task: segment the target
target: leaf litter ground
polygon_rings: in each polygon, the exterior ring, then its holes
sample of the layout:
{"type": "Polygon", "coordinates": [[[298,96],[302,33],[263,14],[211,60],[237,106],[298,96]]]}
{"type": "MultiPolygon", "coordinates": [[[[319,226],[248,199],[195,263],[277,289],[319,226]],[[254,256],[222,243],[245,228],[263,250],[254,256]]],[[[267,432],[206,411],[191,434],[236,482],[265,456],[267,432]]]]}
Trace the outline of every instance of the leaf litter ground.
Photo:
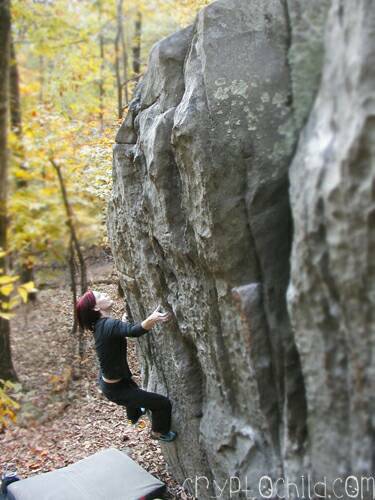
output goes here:
{"type": "MultiPolygon", "coordinates": [[[[74,377],[67,386],[71,364],[72,340],[70,332],[72,324],[72,298],[67,278],[63,274],[50,276],[46,285],[38,294],[37,302],[24,305],[18,308],[16,317],[11,321],[13,361],[23,389],[17,394],[21,406],[16,425],[10,425],[0,436],[0,471],[8,464],[14,464],[20,477],[25,478],[37,473],[47,472],[68,465],[105,448],[114,447],[124,451],[149,472],[167,484],[168,491],[165,498],[189,499],[179,484],[170,476],[158,442],[150,438],[150,423],[148,418],[142,418],[144,428],[133,426],[127,422],[125,409],[107,400],[101,393],[96,382],[98,368],[91,334],[84,334],[84,354],[80,378],[74,377]]],[[[88,271],[90,288],[107,292],[115,301],[112,317],[121,318],[124,308],[124,302],[118,295],[116,274],[109,256],[104,262],[102,258],[91,262],[88,271]]],[[[136,382],[141,386],[140,372],[136,349],[136,340],[130,339],[128,343],[128,360],[136,382]]]]}

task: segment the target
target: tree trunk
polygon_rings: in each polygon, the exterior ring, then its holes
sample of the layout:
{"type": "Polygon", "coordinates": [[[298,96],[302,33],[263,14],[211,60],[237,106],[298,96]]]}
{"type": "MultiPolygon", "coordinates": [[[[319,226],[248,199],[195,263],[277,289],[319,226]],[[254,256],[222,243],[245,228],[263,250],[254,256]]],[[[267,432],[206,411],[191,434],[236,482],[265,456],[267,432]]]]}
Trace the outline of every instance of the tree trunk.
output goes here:
{"type": "Polygon", "coordinates": [[[21,106],[19,84],[19,74],[15,50],[13,38],[11,34],[10,49],[10,72],[9,76],[10,80],[10,88],[9,86],[10,94],[10,108],[11,124],[12,130],[16,133],[18,137],[22,137],[22,129],[21,106]]]}
{"type": "Polygon", "coordinates": [[[40,55],[39,60],[39,80],[40,84],[39,95],[39,100],[40,104],[43,104],[44,96],[44,59],[42,55],[40,55]]]}
{"type": "Polygon", "coordinates": [[[128,84],[128,56],[127,47],[125,41],[124,31],[123,24],[123,0],[118,0],[117,7],[117,17],[119,34],[121,45],[122,54],[123,72],[123,81],[122,85],[124,89],[125,102],[125,106],[128,106],[129,101],[128,84]]]}
{"type": "Polygon", "coordinates": [[[115,42],[115,68],[118,99],[118,118],[122,118],[124,109],[128,106],[129,98],[128,85],[129,81],[128,76],[128,57],[124,34],[123,21],[123,0],[117,0],[116,5],[116,22],[117,26],[115,42]],[[121,64],[122,66],[122,73],[121,70],[121,64]],[[124,98],[125,100],[125,107],[124,104],[124,98]]]}
{"type": "Polygon", "coordinates": [[[100,48],[100,55],[101,61],[100,70],[99,93],[99,100],[100,102],[99,107],[100,109],[99,114],[99,118],[101,129],[102,132],[104,129],[104,44],[103,37],[101,34],[99,38],[100,48]]]}
{"type": "Polygon", "coordinates": [[[72,366],[74,373],[74,378],[80,378],[80,363],[83,359],[84,353],[83,334],[83,330],[78,324],[75,306],[77,298],[77,286],[75,276],[75,252],[77,255],[79,264],[80,276],[80,282],[81,294],[84,294],[87,290],[87,271],[83,255],[75,229],[73,221],[73,212],[68,197],[60,166],[55,162],[53,158],[50,158],[50,162],[56,171],[66,212],[67,222],[70,232],[69,257],[69,265],[71,280],[71,285],[73,304],[73,319],[72,336],[76,333],[78,326],[78,345],[79,363],[77,367],[73,359],[72,366]]]}
{"type": "Polygon", "coordinates": [[[135,23],[135,33],[133,43],[133,70],[136,76],[140,74],[141,42],[142,20],[142,15],[140,11],[138,11],[135,23]]]}
{"type": "MultiPolygon", "coordinates": [[[[10,33],[11,27],[10,8],[10,4],[9,0],[0,0],[0,103],[0,245],[6,252],[7,248],[7,226],[8,222],[7,218],[8,166],[7,136],[8,124],[8,86],[10,70],[9,64],[10,58],[10,33]]],[[[0,317],[0,378],[5,379],[17,380],[17,376],[13,367],[11,354],[10,341],[10,325],[8,320],[0,317]]],[[[6,257],[0,257],[0,266],[6,274],[7,268],[7,261],[6,257]]]]}
{"type": "Polygon", "coordinates": [[[119,43],[119,39],[120,37],[118,29],[116,34],[115,41],[115,68],[116,82],[117,92],[118,114],[118,118],[121,119],[122,117],[123,104],[122,101],[122,86],[120,70],[120,66],[119,43]]]}
{"type": "Polygon", "coordinates": [[[102,32],[102,5],[101,0],[98,4],[99,8],[99,23],[100,27],[99,40],[100,62],[100,67],[99,88],[99,118],[101,133],[104,129],[104,40],[102,32]]]}
{"type": "Polygon", "coordinates": [[[72,336],[75,334],[78,328],[78,320],[76,308],[77,296],[77,286],[75,274],[76,267],[75,262],[75,255],[72,235],[70,235],[69,252],[69,264],[70,276],[72,296],[73,308],[73,324],[71,332],[72,336]]]}
{"type": "MultiPolygon", "coordinates": [[[[22,143],[22,123],[21,104],[19,80],[19,74],[16,53],[12,34],[11,32],[10,45],[10,57],[9,80],[9,91],[10,111],[11,125],[12,129],[18,137],[19,145],[17,149],[17,156],[19,157],[20,165],[20,169],[27,171],[24,160],[25,155],[22,143]]],[[[21,268],[19,272],[21,283],[26,283],[30,281],[34,281],[34,268],[29,259],[25,259],[25,256],[20,256],[21,261],[20,264],[21,268]]],[[[27,187],[27,181],[21,178],[16,180],[16,188],[21,189],[27,187]]],[[[36,301],[37,296],[36,292],[28,292],[28,300],[36,301]]]]}
{"type": "Polygon", "coordinates": [[[56,172],[57,173],[61,191],[67,217],[67,222],[70,232],[70,236],[74,245],[75,250],[78,258],[80,271],[80,280],[81,294],[84,294],[87,290],[87,273],[86,266],[81,248],[75,229],[73,222],[73,213],[68,197],[65,185],[60,166],[55,162],[53,158],[50,158],[50,161],[56,172]]]}

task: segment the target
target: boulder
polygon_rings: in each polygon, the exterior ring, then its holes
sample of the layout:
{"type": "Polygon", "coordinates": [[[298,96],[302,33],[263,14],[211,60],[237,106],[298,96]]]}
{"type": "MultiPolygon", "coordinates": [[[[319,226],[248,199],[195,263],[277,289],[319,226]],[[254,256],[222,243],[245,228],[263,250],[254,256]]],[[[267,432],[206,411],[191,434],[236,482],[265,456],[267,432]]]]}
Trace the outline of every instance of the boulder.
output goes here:
{"type": "Polygon", "coordinates": [[[199,498],[260,498],[260,490],[284,475],[297,482],[303,475],[370,470],[372,441],[370,347],[371,289],[371,173],[373,113],[373,19],[369,0],[343,7],[339,0],[309,2],[305,0],[217,0],[200,11],[193,25],[162,40],[152,48],[146,73],[138,85],[127,116],[118,132],[113,157],[113,194],[108,206],[108,232],[122,288],[133,320],[142,320],[159,304],[173,313],[173,320],[138,340],[144,388],[170,396],[173,406],[173,429],[179,431],[178,439],[162,448],[173,476],[199,498]],[[366,445],[360,449],[360,435],[366,436],[366,445]]]}

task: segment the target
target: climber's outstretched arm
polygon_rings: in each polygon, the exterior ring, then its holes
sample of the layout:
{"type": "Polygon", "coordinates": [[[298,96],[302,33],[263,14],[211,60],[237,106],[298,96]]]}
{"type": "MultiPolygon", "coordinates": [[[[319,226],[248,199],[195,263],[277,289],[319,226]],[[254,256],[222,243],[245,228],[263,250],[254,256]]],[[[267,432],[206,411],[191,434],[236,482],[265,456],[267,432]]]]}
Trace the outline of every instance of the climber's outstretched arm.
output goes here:
{"type": "Polygon", "coordinates": [[[169,320],[172,316],[172,314],[167,312],[162,314],[160,311],[160,306],[158,306],[152,314],[148,316],[145,320],[140,323],[135,323],[129,322],[125,312],[121,320],[112,320],[116,326],[112,330],[116,336],[134,337],[139,337],[143,335],[153,328],[155,324],[165,322],[169,320]]]}

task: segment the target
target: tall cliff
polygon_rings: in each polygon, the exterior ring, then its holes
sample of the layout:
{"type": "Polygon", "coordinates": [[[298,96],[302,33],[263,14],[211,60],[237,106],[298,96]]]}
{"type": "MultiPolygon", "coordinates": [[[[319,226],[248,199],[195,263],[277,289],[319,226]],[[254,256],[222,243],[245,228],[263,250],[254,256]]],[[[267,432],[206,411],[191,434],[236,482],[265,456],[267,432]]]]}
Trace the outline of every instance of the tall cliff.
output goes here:
{"type": "Polygon", "coordinates": [[[131,316],[138,321],[160,303],[174,314],[172,321],[139,340],[144,387],[169,396],[173,403],[173,428],[179,432],[179,439],[163,448],[172,474],[200,499],[216,496],[223,498],[261,498],[259,479],[266,474],[273,480],[285,476],[296,481],[308,473],[315,477],[368,473],[374,470],[374,363],[371,349],[375,338],[371,306],[375,296],[372,272],[375,155],[374,146],[374,11],[369,0],[320,0],[312,3],[306,0],[217,0],[200,12],[194,25],[161,40],[151,51],[147,72],[137,88],[126,119],[117,133],[113,165],[113,195],[108,208],[108,230],[115,261],[131,316]]]}

